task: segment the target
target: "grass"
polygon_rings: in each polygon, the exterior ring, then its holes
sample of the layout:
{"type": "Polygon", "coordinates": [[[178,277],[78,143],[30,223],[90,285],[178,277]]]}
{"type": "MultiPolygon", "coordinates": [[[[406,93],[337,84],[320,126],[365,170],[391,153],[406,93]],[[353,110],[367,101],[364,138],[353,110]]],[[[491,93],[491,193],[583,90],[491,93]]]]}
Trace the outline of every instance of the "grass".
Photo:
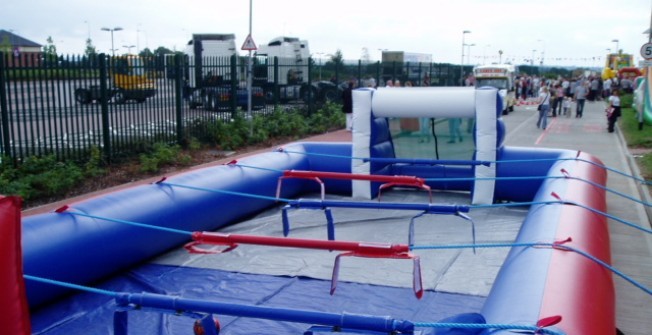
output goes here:
{"type": "Polygon", "coordinates": [[[650,152],[644,153],[637,160],[643,178],[647,180],[652,180],[652,125],[646,124],[643,125],[642,129],[639,129],[639,123],[637,117],[637,112],[632,108],[626,106],[631,106],[632,99],[632,95],[623,95],[621,106],[626,107],[622,109],[622,116],[620,120],[620,127],[629,148],[650,149],[650,152]]]}

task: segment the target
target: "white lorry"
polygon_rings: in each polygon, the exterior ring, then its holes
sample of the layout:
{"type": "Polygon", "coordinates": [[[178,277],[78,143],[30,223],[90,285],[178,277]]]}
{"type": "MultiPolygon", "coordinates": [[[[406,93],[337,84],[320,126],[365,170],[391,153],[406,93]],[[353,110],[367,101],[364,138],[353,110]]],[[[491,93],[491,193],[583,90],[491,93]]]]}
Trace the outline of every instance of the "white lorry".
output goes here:
{"type": "Polygon", "coordinates": [[[382,51],[382,58],[383,70],[382,78],[384,82],[397,79],[402,80],[404,84],[409,81],[414,85],[419,86],[430,86],[430,82],[428,74],[429,67],[432,62],[432,54],[397,51],[382,51]]]}
{"type": "Polygon", "coordinates": [[[329,81],[309,81],[310,55],[308,42],[299,38],[282,36],[272,39],[268,44],[259,46],[255,56],[253,74],[253,85],[264,89],[267,100],[272,101],[286,102],[296,100],[325,102],[323,101],[338,101],[341,97],[341,92],[336,84],[329,81]]]}
{"type": "Polygon", "coordinates": [[[513,111],[515,100],[514,83],[516,74],[515,67],[509,64],[494,64],[490,65],[479,65],[473,68],[473,72],[475,79],[475,86],[478,87],[488,86],[497,88],[502,99],[503,103],[503,115],[507,115],[508,113],[513,111]]]}
{"type": "MultiPolygon", "coordinates": [[[[190,109],[201,107],[208,110],[229,110],[236,106],[247,110],[248,98],[246,84],[246,72],[240,61],[236,47],[234,34],[194,34],[183,52],[187,57],[188,66],[185,77],[188,101],[190,109]],[[235,101],[233,94],[235,90],[235,101]]],[[[252,87],[252,110],[265,108],[265,100],[262,88],[258,87],[252,87]]]]}

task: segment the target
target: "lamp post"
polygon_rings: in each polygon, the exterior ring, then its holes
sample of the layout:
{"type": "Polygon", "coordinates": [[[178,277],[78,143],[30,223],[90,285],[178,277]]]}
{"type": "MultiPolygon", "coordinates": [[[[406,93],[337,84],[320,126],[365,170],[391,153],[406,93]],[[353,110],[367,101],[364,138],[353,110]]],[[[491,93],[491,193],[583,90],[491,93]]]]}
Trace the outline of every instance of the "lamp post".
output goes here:
{"type": "Polygon", "coordinates": [[[533,66],[534,62],[535,54],[536,53],[536,49],[533,49],[532,52],[531,66],[533,66]]]}
{"type": "Polygon", "coordinates": [[[619,44],[619,40],[618,39],[614,39],[611,41],[616,43],[616,47],[615,52],[619,54],[620,54],[619,46],[618,42],[619,44]]]}
{"type": "Polygon", "coordinates": [[[109,31],[111,34],[111,46],[112,56],[115,56],[114,41],[114,31],[119,31],[124,30],[120,27],[118,27],[110,28],[102,27],[101,30],[104,31],[109,31]]]}
{"type": "Polygon", "coordinates": [[[461,86],[464,86],[463,70],[464,58],[464,47],[466,46],[465,41],[465,35],[471,33],[471,31],[467,30],[463,30],[462,49],[461,61],[460,70],[460,82],[461,86]]]}
{"type": "Polygon", "coordinates": [[[487,64],[486,63],[486,51],[487,47],[488,47],[492,46],[490,44],[486,44],[483,49],[483,65],[487,64]]]}
{"type": "Polygon", "coordinates": [[[467,48],[468,46],[467,59],[467,64],[471,65],[471,59],[470,61],[471,53],[471,47],[477,45],[475,44],[466,44],[467,48]]]}
{"type": "Polygon", "coordinates": [[[131,48],[137,47],[134,45],[124,45],[122,46],[128,50],[128,54],[131,54],[131,48]]]}
{"type": "Polygon", "coordinates": [[[321,82],[322,78],[322,56],[326,54],[322,52],[316,52],[318,53],[314,53],[318,56],[319,62],[319,79],[321,82]]]}
{"type": "Polygon", "coordinates": [[[540,62],[540,66],[543,66],[544,62],[545,50],[545,41],[541,39],[538,39],[537,41],[542,43],[541,56],[540,62]]]}

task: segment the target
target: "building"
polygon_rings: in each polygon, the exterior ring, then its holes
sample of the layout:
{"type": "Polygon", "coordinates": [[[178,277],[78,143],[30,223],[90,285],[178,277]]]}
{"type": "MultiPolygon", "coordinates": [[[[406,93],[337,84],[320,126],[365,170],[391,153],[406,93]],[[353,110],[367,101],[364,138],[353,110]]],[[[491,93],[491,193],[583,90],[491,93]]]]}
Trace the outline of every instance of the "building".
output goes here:
{"type": "Polygon", "coordinates": [[[40,64],[42,60],[42,45],[34,42],[8,31],[0,29],[0,52],[8,54],[6,66],[13,67],[20,65],[31,66],[36,66],[40,64]]]}

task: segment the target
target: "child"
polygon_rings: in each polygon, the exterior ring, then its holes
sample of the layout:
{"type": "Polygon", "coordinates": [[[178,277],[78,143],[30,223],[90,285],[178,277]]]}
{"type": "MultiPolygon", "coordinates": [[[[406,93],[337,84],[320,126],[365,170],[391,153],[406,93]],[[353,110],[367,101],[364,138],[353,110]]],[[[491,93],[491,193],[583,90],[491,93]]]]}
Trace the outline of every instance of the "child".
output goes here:
{"type": "Polygon", "coordinates": [[[572,116],[571,115],[571,98],[569,97],[565,97],[563,103],[562,107],[563,109],[563,115],[565,115],[568,117],[572,116]]]}

